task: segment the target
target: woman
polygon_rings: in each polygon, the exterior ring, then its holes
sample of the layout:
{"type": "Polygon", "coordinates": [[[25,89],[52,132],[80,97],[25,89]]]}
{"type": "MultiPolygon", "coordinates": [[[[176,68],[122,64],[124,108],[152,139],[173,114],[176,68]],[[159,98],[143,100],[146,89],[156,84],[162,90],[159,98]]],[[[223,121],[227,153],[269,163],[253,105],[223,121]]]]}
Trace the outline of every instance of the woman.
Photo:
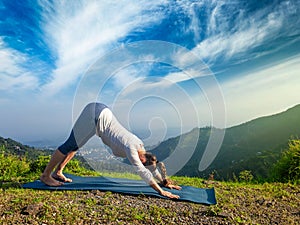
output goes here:
{"type": "Polygon", "coordinates": [[[174,185],[166,179],[166,172],[163,164],[157,162],[156,157],[146,152],[142,141],[136,136],[123,127],[117,120],[107,106],[101,103],[89,103],[84,109],[75,123],[70,135],[66,142],[59,147],[54,153],[40,178],[41,181],[47,185],[52,186],[59,186],[63,184],[62,182],[72,182],[72,180],[63,176],[63,170],[66,165],[74,156],[77,150],[81,147],[95,134],[101,138],[104,144],[111,148],[114,155],[120,157],[127,158],[134,167],[143,180],[147,183],[160,194],[167,197],[178,199],[179,196],[163,190],[154,179],[154,177],[166,187],[180,190],[181,187],[174,185]],[[160,165],[162,172],[162,176],[158,171],[155,164],[160,165]],[[57,167],[53,174],[52,172],[55,167],[57,167]],[[149,166],[149,169],[148,169],[144,166],[149,166]]]}

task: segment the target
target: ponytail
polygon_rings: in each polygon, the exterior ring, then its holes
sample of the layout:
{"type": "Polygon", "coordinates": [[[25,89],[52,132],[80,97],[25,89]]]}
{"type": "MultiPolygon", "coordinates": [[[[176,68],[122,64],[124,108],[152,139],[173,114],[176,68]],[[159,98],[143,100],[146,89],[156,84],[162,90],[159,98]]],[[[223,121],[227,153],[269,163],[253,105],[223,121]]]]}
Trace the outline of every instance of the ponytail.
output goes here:
{"type": "Polygon", "coordinates": [[[166,168],[163,162],[157,162],[157,166],[159,169],[160,170],[163,181],[162,185],[163,184],[165,186],[169,184],[172,184],[172,181],[171,180],[167,178],[167,173],[166,168]]]}

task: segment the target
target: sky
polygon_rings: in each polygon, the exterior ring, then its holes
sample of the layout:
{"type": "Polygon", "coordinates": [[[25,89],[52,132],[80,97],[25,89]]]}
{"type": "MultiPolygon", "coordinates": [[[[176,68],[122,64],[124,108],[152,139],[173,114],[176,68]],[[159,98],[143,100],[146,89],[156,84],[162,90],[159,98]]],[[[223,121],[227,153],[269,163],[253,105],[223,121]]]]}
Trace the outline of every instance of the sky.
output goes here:
{"type": "Polygon", "coordinates": [[[0,136],[17,140],[26,143],[46,143],[57,144],[67,137],[73,124],[84,105],[91,101],[101,101],[109,106],[123,125],[134,132],[149,144],[154,144],[167,138],[187,132],[196,127],[214,126],[221,128],[234,126],[256,118],[281,112],[300,103],[300,0],[227,0],[174,1],[118,0],[76,0],[46,1],[24,0],[20,1],[0,0],[0,136]]]}

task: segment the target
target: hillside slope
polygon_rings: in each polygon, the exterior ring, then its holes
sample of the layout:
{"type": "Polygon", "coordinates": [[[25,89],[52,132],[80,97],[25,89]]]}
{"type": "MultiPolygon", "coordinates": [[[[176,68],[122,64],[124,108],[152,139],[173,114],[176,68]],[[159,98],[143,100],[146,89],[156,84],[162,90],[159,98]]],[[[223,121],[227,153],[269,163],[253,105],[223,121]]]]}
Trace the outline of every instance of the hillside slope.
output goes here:
{"type": "Polygon", "coordinates": [[[215,169],[219,170],[223,177],[227,176],[231,177],[232,173],[238,174],[239,171],[244,170],[251,170],[256,176],[267,177],[268,175],[268,170],[279,157],[282,151],[286,146],[289,139],[300,137],[300,104],[284,112],[270,116],[262,117],[240,125],[227,129],[224,141],[221,149],[210,169],[215,169]]]}
{"type": "Polygon", "coordinates": [[[44,150],[36,149],[36,148],[25,145],[22,144],[16,141],[9,138],[6,138],[0,137],[0,147],[3,146],[6,153],[7,153],[20,156],[25,156],[30,159],[36,159],[38,156],[43,155],[48,155],[52,154],[52,151],[50,150],[44,150]]]}
{"type": "MultiPolygon", "coordinates": [[[[5,152],[5,154],[9,154],[19,156],[24,156],[29,160],[35,160],[40,156],[48,156],[53,154],[53,150],[45,149],[42,150],[37,148],[26,145],[23,145],[23,144],[9,138],[6,138],[0,137],[0,152],[1,154],[1,150],[5,152]]],[[[75,158],[79,160],[81,163],[81,165],[88,169],[92,169],[88,162],[85,159],[85,158],[79,155],[76,155],[75,158]]]]}
{"type": "MultiPolygon", "coordinates": [[[[198,172],[198,166],[208,141],[210,133],[215,131],[217,128],[202,128],[198,131],[194,130],[184,135],[183,139],[187,139],[198,138],[194,136],[199,134],[198,144],[193,155],[186,165],[176,175],[195,176],[202,176],[206,177],[214,170],[218,178],[223,179],[229,179],[243,170],[251,170],[255,176],[264,178],[268,177],[269,169],[280,156],[289,139],[300,137],[300,104],[284,112],[274,115],[263,117],[247,122],[243,124],[226,129],[224,140],[217,156],[210,166],[203,172],[198,172]]],[[[152,150],[158,156],[159,160],[162,160],[172,153],[177,146],[180,136],[167,140],[152,150]]],[[[193,147],[186,144],[182,150],[182,152],[193,147]]]]}

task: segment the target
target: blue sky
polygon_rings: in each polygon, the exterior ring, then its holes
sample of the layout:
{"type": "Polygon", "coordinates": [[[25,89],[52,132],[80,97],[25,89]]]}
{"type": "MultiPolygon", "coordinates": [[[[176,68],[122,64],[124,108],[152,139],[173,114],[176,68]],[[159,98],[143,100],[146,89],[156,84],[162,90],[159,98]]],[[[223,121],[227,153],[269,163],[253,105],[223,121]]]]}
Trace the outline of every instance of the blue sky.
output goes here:
{"type": "Polygon", "coordinates": [[[193,128],[212,125],[220,127],[230,127],[258,117],[277,113],[300,103],[299,91],[300,77],[300,0],[262,1],[231,0],[227,1],[214,0],[210,1],[166,1],[162,0],[152,1],[92,1],[69,0],[65,1],[22,1],[0,0],[0,136],[12,138],[23,142],[63,140],[67,135],[82,106],[89,100],[99,100],[112,107],[123,125],[136,132],[151,143],[189,130],[193,128]],[[133,59],[125,65],[114,59],[106,60],[113,53],[123,55],[134,42],[142,43],[143,47],[147,46],[148,40],[158,41],[151,46],[154,52],[161,41],[167,46],[177,46],[173,52],[165,52],[164,48],[159,49],[159,54],[173,58],[171,65],[164,62],[160,56],[150,52],[143,56],[138,51],[133,59]],[[190,71],[185,66],[178,68],[181,63],[186,63],[184,53],[180,50],[191,53],[199,59],[198,65],[205,67],[202,71],[198,70],[190,71]],[[103,80],[103,71],[97,71],[92,83],[85,83],[97,65],[116,68],[103,80]],[[203,75],[204,70],[210,75],[203,75]]]}

